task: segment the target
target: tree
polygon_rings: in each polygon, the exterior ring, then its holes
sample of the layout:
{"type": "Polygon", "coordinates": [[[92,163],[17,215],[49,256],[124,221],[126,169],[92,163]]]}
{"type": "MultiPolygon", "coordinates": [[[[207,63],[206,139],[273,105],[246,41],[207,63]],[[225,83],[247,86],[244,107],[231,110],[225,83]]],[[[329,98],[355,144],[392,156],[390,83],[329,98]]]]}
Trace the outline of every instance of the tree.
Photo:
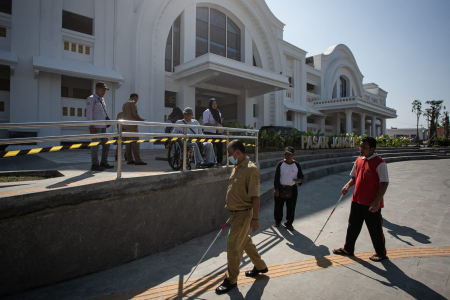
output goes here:
{"type": "Polygon", "coordinates": [[[416,114],[417,120],[417,132],[416,136],[417,146],[419,146],[419,132],[418,128],[419,124],[419,119],[420,117],[423,113],[421,108],[422,106],[422,104],[420,100],[414,100],[412,103],[412,112],[416,114]]]}
{"type": "MultiPolygon", "coordinates": [[[[444,113],[443,111],[443,116],[442,121],[444,128],[444,134],[446,139],[450,138],[449,137],[449,113],[450,112],[446,111],[444,113]]],[[[445,107],[444,108],[445,110],[445,107]]]]}
{"type": "Polygon", "coordinates": [[[435,145],[438,145],[438,138],[437,129],[439,125],[439,118],[442,107],[443,100],[430,100],[425,103],[430,105],[430,108],[426,109],[427,113],[426,114],[430,121],[429,131],[430,133],[430,137],[431,137],[428,142],[428,146],[432,145],[431,144],[431,138],[435,137],[435,145]]]}

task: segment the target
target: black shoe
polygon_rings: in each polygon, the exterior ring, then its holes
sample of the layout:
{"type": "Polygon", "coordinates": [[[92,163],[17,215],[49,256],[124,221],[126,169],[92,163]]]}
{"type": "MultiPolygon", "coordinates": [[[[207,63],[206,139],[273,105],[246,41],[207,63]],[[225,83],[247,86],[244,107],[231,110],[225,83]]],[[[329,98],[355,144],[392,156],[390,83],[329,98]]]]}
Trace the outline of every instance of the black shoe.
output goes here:
{"type": "Polygon", "coordinates": [[[111,165],[107,164],[109,163],[104,164],[106,163],[102,163],[99,165],[105,169],[111,169],[115,167],[111,165]]]}
{"type": "Polygon", "coordinates": [[[280,227],[281,222],[275,222],[275,226],[274,224],[275,227],[280,227]]]}
{"type": "Polygon", "coordinates": [[[223,162],[218,162],[218,165],[221,166],[225,166],[226,164],[226,162],[222,161],[223,162]]]}
{"type": "Polygon", "coordinates": [[[237,283],[233,284],[231,284],[229,280],[226,278],[225,278],[223,283],[215,289],[217,294],[222,294],[226,293],[232,289],[233,288],[237,286],[237,283]]]}
{"type": "Polygon", "coordinates": [[[135,161],[130,161],[132,162],[127,162],[127,164],[135,164],[135,161]]]}
{"type": "Polygon", "coordinates": [[[134,164],[136,165],[147,165],[147,163],[140,161],[142,162],[136,163],[134,164]]]}
{"type": "Polygon", "coordinates": [[[215,163],[210,163],[206,165],[208,166],[206,167],[211,168],[215,166],[215,163]]]}
{"type": "Polygon", "coordinates": [[[293,229],[295,228],[291,225],[286,224],[288,223],[284,223],[284,225],[286,228],[287,229],[291,231],[295,230],[293,229]]]}
{"type": "Polygon", "coordinates": [[[200,162],[202,163],[199,163],[195,166],[198,168],[203,168],[207,167],[207,164],[204,162],[200,162]]]}
{"type": "Polygon", "coordinates": [[[246,271],[245,274],[246,277],[255,277],[261,273],[266,273],[268,272],[268,268],[266,267],[265,269],[261,270],[257,270],[255,266],[252,271],[246,271]]]}
{"type": "Polygon", "coordinates": [[[105,169],[105,168],[97,164],[92,164],[91,169],[91,171],[104,171],[105,169]]]}

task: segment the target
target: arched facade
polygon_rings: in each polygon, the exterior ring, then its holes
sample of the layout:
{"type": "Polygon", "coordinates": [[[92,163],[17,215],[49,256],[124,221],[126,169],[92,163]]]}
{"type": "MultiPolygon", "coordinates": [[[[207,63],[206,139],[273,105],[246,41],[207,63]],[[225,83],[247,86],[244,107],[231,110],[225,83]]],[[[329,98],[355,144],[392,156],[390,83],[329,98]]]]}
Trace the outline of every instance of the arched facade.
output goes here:
{"type": "MultiPolygon", "coordinates": [[[[5,20],[15,33],[0,46],[9,50],[1,57],[2,65],[10,70],[10,90],[0,98],[5,111],[0,111],[0,119],[4,122],[43,121],[83,121],[83,97],[73,91],[92,92],[95,82],[104,81],[111,87],[106,96],[108,115],[115,117],[131,93],[139,93],[139,114],[149,121],[163,122],[175,105],[181,108],[189,106],[194,109],[196,118],[200,119],[210,97],[217,98],[225,120],[229,122],[234,121],[257,128],[267,125],[291,126],[303,131],[310,130],[331,134],[344,127],[347,132],[382,132],[386,118],[395,118],[396,112],[386,106],[387,93],[374,83],[363,84],[363,76],[350,49],[342,44],[331,47],[322,54],[306,57],[307,52],[283,40],[284,24],[273,15],[264,0],[189,0],[79,1],[76,6],[70,0],[56,0],[39,4],[32,0],[24,0],[25,10],[13,1],[12,18],[5,20]],[[196,52],[197,26],[197,10],[201,6],[218,12],[222,19],[214,29],[209,24],[208,35],[201,36],[210,49],[213,41],[220,51],[196,52]],[[76,28],[62,28],[64,16],[71,13],[83,16],[92,24],[91,32],[80,35],[76,28]],[[10,99],[25,99],[30,110],[23,114],[20,106],[10,99]],[[345,80],[345,97],[341,97],[340,79],[345,80]],[[355,131],[352,120],[359,115],[361,120],[355,131]],[[17,25],[26,22],[30,25],[26,30],[17,25]],[[170,47],[173,53],[167,61],[166,52],[170,47]],[[167,38],[176,19],[178,24],[172,29],[172,38],[167,38]],[[25,81],[28,88],[26,92],[21,88],[25,81]],[[216,28],[220,34],[211,36],[216,28]],[[381,123],[381,130],[375,126],[381,123]]],[[[83,129],[63,128],[42,129],[37,136],[84,133],[83,129]]],[[[0,137],[7,138],[8,132],[0,130],[0,137]]],[[[38,146],[47,146],[52,143],[42,143],[38,146]]],[[[143,126],[140,131],[149,130],[143,126]]]]}

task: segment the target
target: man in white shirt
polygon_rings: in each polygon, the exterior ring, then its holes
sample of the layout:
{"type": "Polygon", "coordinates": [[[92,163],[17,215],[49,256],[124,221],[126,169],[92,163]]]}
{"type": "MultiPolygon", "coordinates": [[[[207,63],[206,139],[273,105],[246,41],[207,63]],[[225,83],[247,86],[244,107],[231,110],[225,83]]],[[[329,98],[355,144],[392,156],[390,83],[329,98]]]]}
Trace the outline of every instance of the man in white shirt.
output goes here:
{"type": "MultiPolygon", "coordinates": [[[[203,124],[206,126],[212,126],[212,129],[204,129],[204,132],[209,135],[222,135],[220,128],[223,125],[221,112],[217,107],[217,102],[215,98],[211,98],[209,101],[209,109],[206,109],[203,113],[203,124]]],[[[216,153],[217,155],[217,163],[220,165],[224,165],[223,158],[223,142],[215,143],[217,151],[216,153]]]]}
{"type": "MultiPolygon", "coordinates": [[[[95,93],[87,98],[86,103],[86,121],[104,121],[106,116],[106,105],[103,97],[108,89],[104,82],[97,82],[95,88],[95,93]]],[[[99,165],[98,154],[99,146],[91,147],[91,159],[92,163],[91,170],[94,171],[103,171],[106,169],[114,168],[114,166],[108,164],[107,159],[110,146],[109,144],[102,144],[102,153],[101,162],[99,165]]],[[[106,133],[106,125],[89,125],[90,134],[106,133]]],[[[92,139],[93,142],[106,142],[110,139],[106,138],[100,139],[92,139]]]]}
{"type": "MultiPolygon", "coordinates": [[[[203,159],[199,149],[197,143],[188,142],[187,146],[193,146],[194,150],[194,154],[196,162],[196,167],[210,167],[214,166],[215,156],[212,143],[208,142],[204,142],[203,146],[206,150],[206,163],[203,159]]],[[[179,120],[174,124],[200,125],[198,121],[192,118],[193,116],[193,111],[191,107],[186,107],[183,112],[184,120],[179,120]]],[[[188,134],[194,134],[203,135],[201,128],[188,128],[188,134]]],[[[183,128],[179,127],[174,127],[171,133],[183,133],[183,128]]]]}

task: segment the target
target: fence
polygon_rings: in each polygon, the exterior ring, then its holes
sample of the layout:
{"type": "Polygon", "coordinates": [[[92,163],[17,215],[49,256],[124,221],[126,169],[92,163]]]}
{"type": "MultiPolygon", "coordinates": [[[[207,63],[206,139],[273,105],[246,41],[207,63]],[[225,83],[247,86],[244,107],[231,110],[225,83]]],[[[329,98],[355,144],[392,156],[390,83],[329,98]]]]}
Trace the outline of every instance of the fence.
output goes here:
{"type": "MultiPolygon", "coordinates": [[[[34,143],[54,141],[65,141],[85,139],[117,138],[118,150],[117,157],[122,158],[122,148],[123,138],[134,137],[166,138],[172,140],[180,139],[186,141],[194,139],[217,139],[226,140],[228,144],[230,139],[239,138],[250,139],[255,140],[255,161],[258,162],[258,130],[234,128],[220,127],[224,134],[222,135],[210,135],[206,134],[202,135],[190,134],[186,133],[188,128],[208,129],[215,128],[208,126],[196,126],[184,124],[175,124],[152,122],[117,120],[103,121],[77,121],[55,122],[25,123],[6,123],[0,124],[0,129],[7,129],[11,130],[15,129],[32,128],[59,127],[89,126],[94,125],[117,125],[118,130],[114,133],[88,134],[24,138],[4,139],[0,139],[0,145],[10,145],[28,143],[34,143]],[[168,127],[183,128],[183,134],[172,134],[152,132],[122,132],[122,125],[134,125],[156,127],[168,127]],[[230,133],[246,134],[244,135],[230,135],[230,133]]],[[[183,170],[186,170],[187,152],[187,143],[183,143],[183,170]]],[[[117,161],[117,179],[122,178],[122,162],[120,158],[117,161]]],[[[228,155],[227,151],[227,166],[229,166],[228,155]]],[[[92,143],[91,147],[98,144],[92,143]]]]}

